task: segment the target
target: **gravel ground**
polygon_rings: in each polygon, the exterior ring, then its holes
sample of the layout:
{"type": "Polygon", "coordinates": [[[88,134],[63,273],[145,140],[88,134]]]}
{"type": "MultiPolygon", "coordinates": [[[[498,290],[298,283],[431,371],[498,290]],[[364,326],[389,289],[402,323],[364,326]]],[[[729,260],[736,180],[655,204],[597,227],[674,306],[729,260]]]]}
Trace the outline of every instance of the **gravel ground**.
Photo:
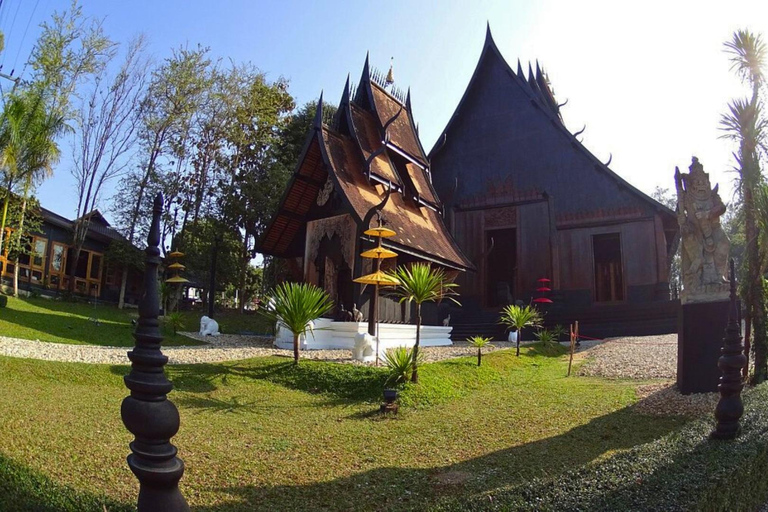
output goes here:
{"type": "Polygon", "coordinates": [[[694,417],[713,413],[719,397],[719,393],[705,393],[682,395],[675,386],[677,358],[677,334],[654,336],[615,338],[598,344],[584,351],[583,355],[587,360],[580,370],[581,375],[644,380],[665,378],[664,382],[637,386],[636,394],[639,400],[635,405],[637,411],[645,414],[658,415],[678,415],[694,417]]]}
{"type": "MultiPolygon", "coordinates": [[[[169,357],[169,364],[190,364],[219,362],[274,355],[292,357],[292,351],[272,347],[272,337],[256,336],[224,335],[216,337],[203,337],[195,333],[181,333],[192,338],[208,342],[208,345],[163,347],[163,353],[169,357]]],[[[88,345],[73,345],[0,337],[0,355],[54,361],[111,364],[129,364],[127,347],[107,347],[88,345]]],[[[458,342],[451,346],[422,348],[427,362],[477,354],[475,350],[465,342],[458,342]]],[[[301,358],[324,360],[353,364],[370,364],[352,360],[350,350],[309,350],[301,352],[301,358]]],[[[494,348],[484,349],[484,353],[513,346],[507,342],[494,343],[494,348]]]]}
{"type": "Polygon", "coordinates": [[[599,376],[611,378],[652,379],[676,379],[677,351],[677,334],[667,334],[665,335],[635,337],[613,338],[584,351],[584,355],[589,358],[581,368],[580,375],[599,376]]]}

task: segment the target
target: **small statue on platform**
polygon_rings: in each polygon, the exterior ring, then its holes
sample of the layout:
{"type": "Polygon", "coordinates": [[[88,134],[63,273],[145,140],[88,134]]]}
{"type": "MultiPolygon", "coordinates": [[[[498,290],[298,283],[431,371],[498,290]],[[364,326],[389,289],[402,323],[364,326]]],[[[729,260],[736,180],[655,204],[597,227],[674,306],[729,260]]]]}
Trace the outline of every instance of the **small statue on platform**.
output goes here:
{"type": "Polygon", "coordinates": [[[450,326],[451,316],[450,312],[443,320],[443,326],[447,327],[450,326]]]}
{"type": "Polygon", "coordinates": [[[217,321],[207,316],[202,316],[200,322],[200,329],[199,334],[202,336],[220,336],[219,327],[217,321]]]}
{"type": "Polygon", "coordinates": [[[681,174],[677,167],[675,171],[675,178],[678,200],[677,214],[681,232],[682,273],[683,289],[680,300],[684,303],[726,300],[728,295],[727,265],[730,243],[720,224],[720,217],[726,209],[718,193],[718,185],[711,189],[709,177],[696,157],[693,156],[689,174],[681,174]]]}
{"type": "Polygon", "coordinates": [[[357,309],[356,304],[353,304],[352,315],[353,313],[353,321],[358,322],[362,322],[363,320],[363,313],[359,310],[357,309]]]}

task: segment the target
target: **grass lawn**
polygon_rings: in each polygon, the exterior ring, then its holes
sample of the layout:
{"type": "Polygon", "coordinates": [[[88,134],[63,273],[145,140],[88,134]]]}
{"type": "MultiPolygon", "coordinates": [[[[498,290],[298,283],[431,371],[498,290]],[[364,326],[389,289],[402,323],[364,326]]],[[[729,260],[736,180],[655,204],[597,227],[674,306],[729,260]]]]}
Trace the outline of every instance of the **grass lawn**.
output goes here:
{"type": "MultiPolygon", "coordinates": [[[[119,310],[115,306],[67,302],[42,298],[20,298],[8,297],[8,304],[6,308],[0,308],[0,335],[25,339],[72,344],[86,344],[116,346],[132,346],[134,341],[131,335],[133,328],[130,320],[138,318],[138,311],[134,309],[119,310]],[[99,319],[98,324],[90,319],[99,319]]],[[[217,316],[221,331],[225,333],[235,333],[245,330],[265,333],[269,328],[262,318],[254,314],[242,315],[235,313],[223,313],[217,316]]],[[[170,327],[164,327],[165,345],[196,345],[201,343],[185,336],[174,335],[170,327]]],[[[199,327],[200,312],[184,312],[184,330],[197,331],[199,327]]]]}
{"type": "MultiPolygon", "coordinates": [[[[682,426],[684,419],[644,417],[627,407],[634,402],[637,382],[566,376],[567,358],[560,352],[549,356],[535,346],[523,348],[518,359],[508,350],[487,354],[480,369],[470,357],[425,365],[420,372],[420,385],[404,390],[400,415],[384,419],[374,413],[385,377],[384,369],[308,361],[294,367],[287,358],[272,357],[222,364],[168,367],[168,373],[177,388],[169,395],[179,407],[183,424],[174,440],[187,467],[181,489],[195,511],[308,510],[403,510],[428,508],[446,497],[476,495],[537,477],[551,479],[553,486],[565,472],[652,441],[682,426]]],[[[119,419],[120,402],[127,392],[121,380],[128,367],[43,362],[0,357],[0,437],[0,502],[24,510],[104,510],[131,510],[138,484],[125,463],[130,437],[119,419]]]]}

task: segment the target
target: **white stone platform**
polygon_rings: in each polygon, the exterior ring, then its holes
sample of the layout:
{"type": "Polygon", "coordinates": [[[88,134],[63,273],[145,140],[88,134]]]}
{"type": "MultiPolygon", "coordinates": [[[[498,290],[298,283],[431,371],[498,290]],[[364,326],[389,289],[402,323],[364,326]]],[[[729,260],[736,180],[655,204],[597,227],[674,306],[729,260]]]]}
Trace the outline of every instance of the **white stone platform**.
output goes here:
{"type": "MultiPolygon", "coordinates": [[[[367,332],[368,322],[340,322],[321,318],[314,321],[314,330],[301,337],[301,350],[326,349],[346,349],[351,351],[355,345],[355,335],[367,332]]],[[[387,349],[399,346],[413,347],[416,337],[416,326],[409,324],[397,324],[379,323],[379,330],[380,343],[379,350],[382,355],[387,349]]],[[[452,346],[450,335],[452,326],[442,326],[422,325],[420,333],[420,346],[452,346]]],[[[290,331],[283,327],[278,329],[274,345],[280,348],[287,349],[293,348],[293,336],[290,331]]]]}

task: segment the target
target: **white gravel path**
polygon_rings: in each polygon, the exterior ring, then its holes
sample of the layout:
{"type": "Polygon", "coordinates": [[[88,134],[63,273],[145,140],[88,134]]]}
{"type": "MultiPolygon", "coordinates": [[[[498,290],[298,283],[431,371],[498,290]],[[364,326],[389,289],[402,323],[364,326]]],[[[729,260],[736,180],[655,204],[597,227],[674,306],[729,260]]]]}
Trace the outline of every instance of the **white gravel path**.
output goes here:
{"type": "MultiPolygon", "coordinates": [[[[216,337],[202,337],[195,333],[181,333],[191,338],[207,342],[205,345],[189,346],[171,346],[162,348],[163,353],[169,357],[169,364],[192,364],[221,362],[276,355],[288,357],[292,357],[292,350],[279,349],[272,346],[272,337],[258,336],[223,335],[216,337]]],[[[127,353],[131,347],[114,347],[87,345],[72,345],[4,337],[0,337],[0,355],[60,362],[76,362],[102,364],[129,364],[127,353]]],[[[464,342],[458,342],[451,346],[441,347],[426,347],[422,348],[426,361],[433,361],[476,354],[476,349],[471,348],[464,342]]],[[[350,350],[308,350],[301,352],[301,358],[333,361],[354,364],[365,364],[352,360],[350,350]]],[[[494,348],[484,349],[484,353],[503,348],[509,348],[513,344],[502,342],[494,344],[494,348]]]]}
{"type": "Polygon", "coordinates": [[[584,351],[584,355],[588,358],[580,371],[580,375],[599,376],[611,378],[652,379],[675,379],[677,366],[677,334],[651,336],[614,338],[598,344],[584,351]]]}

